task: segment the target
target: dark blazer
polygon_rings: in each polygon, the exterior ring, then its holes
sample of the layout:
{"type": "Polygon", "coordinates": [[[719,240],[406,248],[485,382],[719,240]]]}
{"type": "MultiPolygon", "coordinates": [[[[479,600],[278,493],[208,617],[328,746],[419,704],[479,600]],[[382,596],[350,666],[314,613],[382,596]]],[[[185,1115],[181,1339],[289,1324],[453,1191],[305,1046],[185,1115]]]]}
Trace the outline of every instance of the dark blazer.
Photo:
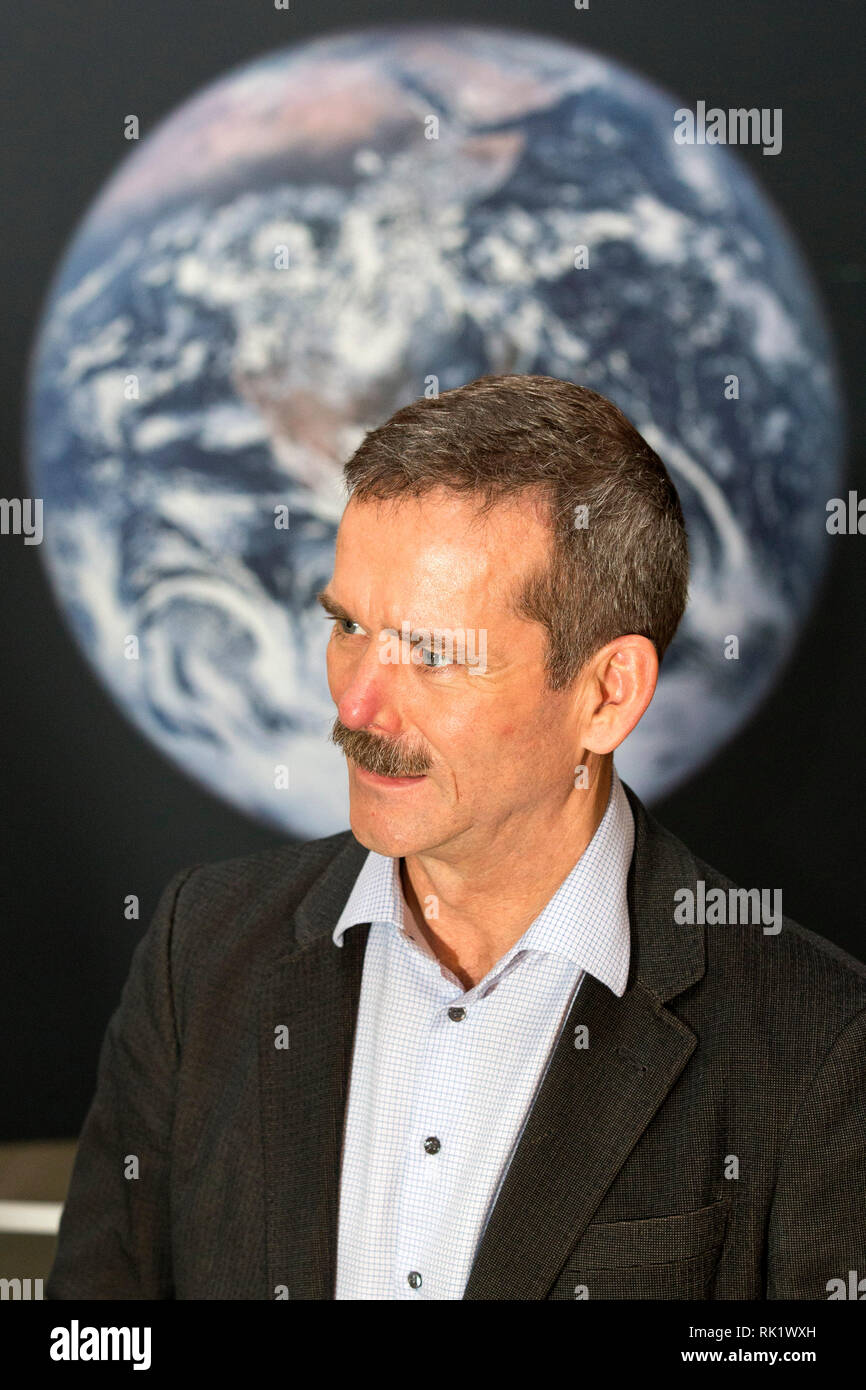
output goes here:
{"type": "MultiPolygon", "coordinates": [[[[682,926],[673,922],[674,893],[703,879],[708,887],[734,887],[662,827],[626,786],[637,824],[628,888],[632,949],[628,986],[621,999],[589,975],[582,983],[477,1252],[464,1297],[477,1300],[606,1299],[828,1299],[828,1280],[866,1276],[866,965],[786,917],[779,935],[764,935],[761,926],[682,926]],[[588,1025],[589,1047],[574,1047],[576,1025],[588,1025]]],[[[367,926],[353,927],[337,949],[330,935],[368,851],[348,833],[181,872],[169,883],[133,958],[128,979],[102,1045],[96,1094],[84,1125],[46,1295],[54,1299],[332,1299],[334,1294],[341,1138],[367,926]],[[274,1046],[281,1024],[289,1027],[289,1048],[274,1046]]]]}

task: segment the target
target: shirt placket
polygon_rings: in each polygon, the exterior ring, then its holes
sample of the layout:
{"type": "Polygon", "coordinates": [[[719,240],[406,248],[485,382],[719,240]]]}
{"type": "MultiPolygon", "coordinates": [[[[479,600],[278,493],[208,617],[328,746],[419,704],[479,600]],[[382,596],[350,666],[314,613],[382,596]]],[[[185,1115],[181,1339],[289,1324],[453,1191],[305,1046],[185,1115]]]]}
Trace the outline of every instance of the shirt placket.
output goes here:
{"type": "Polygon", "coordinates": [[[439,999],[430,1009],[421,1061],[417,1069],[411,1119],[405,1141],[392,1277],[394,1295],[402,1299],[446,1299],[460,1296],[457,1287],[463,1262],[455,1256],[453,1232],[447,1250],[442,1248],[441,1211],[447,1206],[454,1180],[463,1167],[462,1145],[465,1139],[460,1120],[460,1106],[472,1091],[470,1071],[475,1050],[468,1046],[472,1031],[483,1026],[484,1001],[514,962],[507,957],[471,991],[464,992],[443,975],[437,961],[428,961],[439,999]],[[454,1267],[448,1266],[449,1252],[454,1267]]]}

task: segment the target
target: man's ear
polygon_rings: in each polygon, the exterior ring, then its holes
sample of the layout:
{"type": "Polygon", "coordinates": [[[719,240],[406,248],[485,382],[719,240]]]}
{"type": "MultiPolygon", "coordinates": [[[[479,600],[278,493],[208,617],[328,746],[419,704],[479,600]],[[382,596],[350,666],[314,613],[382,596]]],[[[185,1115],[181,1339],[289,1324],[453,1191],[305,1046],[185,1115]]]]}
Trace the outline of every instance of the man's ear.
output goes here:
{"type": "Polygon", "coordinates": [[[592,659],[585,688],[587,711],[584,727],[583,742],[587,750],[603,755],[612,752],[636,726],[652,699],[658,679],[659,662],[655,647],[649,639],[634,633],[616,639],[597,652],[592,659]]]}

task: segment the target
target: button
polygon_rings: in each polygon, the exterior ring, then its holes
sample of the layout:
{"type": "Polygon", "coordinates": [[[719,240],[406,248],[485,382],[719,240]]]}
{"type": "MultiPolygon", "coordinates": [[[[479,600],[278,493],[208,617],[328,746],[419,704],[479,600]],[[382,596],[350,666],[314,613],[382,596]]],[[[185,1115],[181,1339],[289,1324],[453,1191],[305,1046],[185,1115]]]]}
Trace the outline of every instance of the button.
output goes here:
{"type": "Polygon", "coordinates": [[[429,1154],[437,1154],[441,1148],[441,1143],[436,1136],[430,1136],[424,1140],[424,1149],[429,1154]]]}
{"type": "Polygon", "coordinates": [[[450,1020],[455,1022],[462,1021],[466,1015],[466,1010],[461,1007],[452,1007],[448,1009],[448,1016],[450,1020]]]}
{"type": "Polygon", "coordinates": [[[420,1273],[416,1271],[411,1271],[406,1278],[411,1288],[416,1289],[420,1287],[422,1283],[422,1277],[420,1273]]]}

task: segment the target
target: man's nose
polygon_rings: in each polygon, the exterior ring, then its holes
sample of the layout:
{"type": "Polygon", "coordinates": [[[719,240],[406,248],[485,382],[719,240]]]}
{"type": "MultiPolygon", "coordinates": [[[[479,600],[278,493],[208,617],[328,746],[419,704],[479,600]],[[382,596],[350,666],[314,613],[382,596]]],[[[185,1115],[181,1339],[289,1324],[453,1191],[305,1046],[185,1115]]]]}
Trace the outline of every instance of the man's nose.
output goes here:
{"type": "Polygon", "coordinates": [[[402,731],[404,722],[400,712],[403,672],[398,664],[381,660],[381,648],[371,643],[368,649],[352,668],[348,681],[337,702],[337,713],[342,723],[351,730],[374,729],[391,737],[398,737],[402,731]]]}

